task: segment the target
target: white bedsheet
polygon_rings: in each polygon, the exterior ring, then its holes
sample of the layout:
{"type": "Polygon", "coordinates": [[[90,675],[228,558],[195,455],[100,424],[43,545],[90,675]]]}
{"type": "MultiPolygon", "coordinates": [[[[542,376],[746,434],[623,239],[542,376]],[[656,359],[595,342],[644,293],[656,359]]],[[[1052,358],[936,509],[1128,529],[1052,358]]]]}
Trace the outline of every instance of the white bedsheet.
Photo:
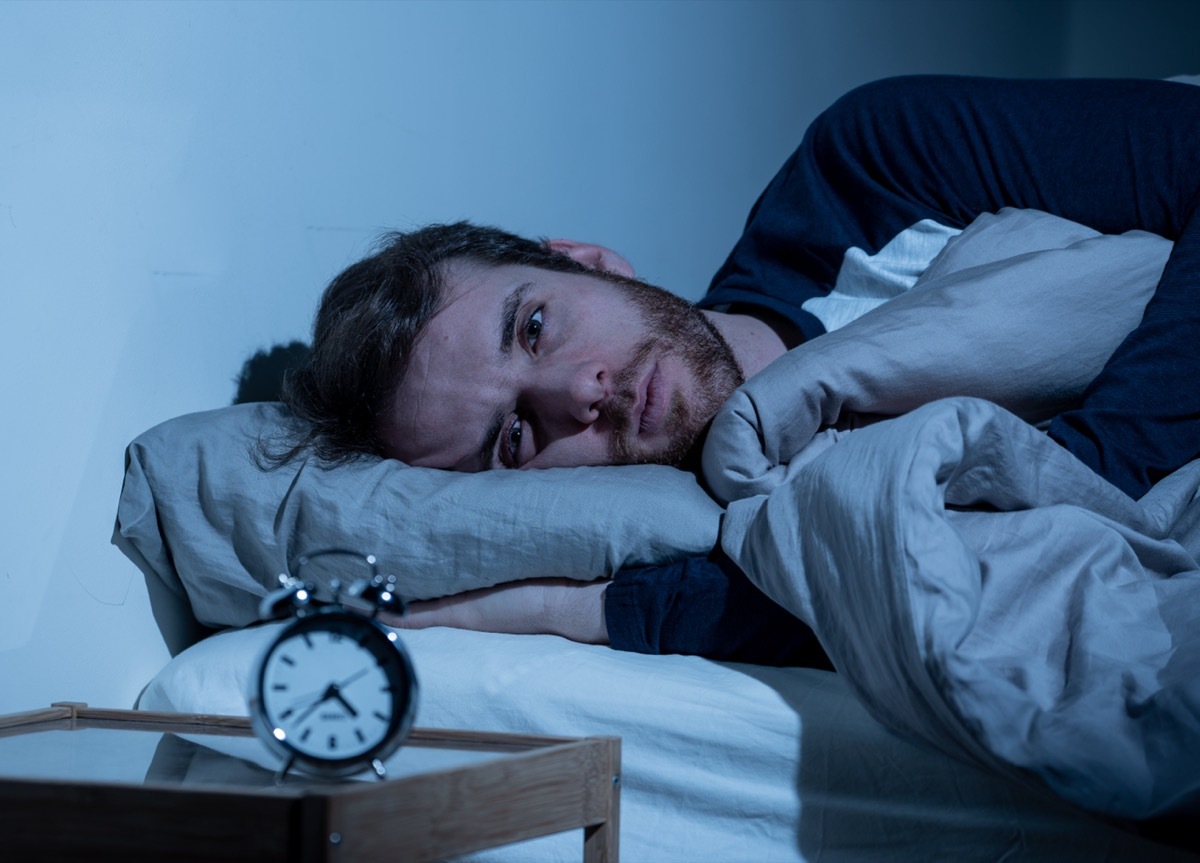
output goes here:
{"type": "MultiPolygon", "coordinates": [[[[712,662],[693,657],[636,655],[568,642],[552,636],[514,636],[434,629],[400,634],[413,658],[422,689],[416,722],[425,726],[568,735],[614,734],[622,737],[621,859],[633,863],[763,863],[794,861],[1001,860],[1193,860],[1092,818],[1055,799],[892,735],[864,712],[839,675],[810,669],[774,669],[712,662]]],[[[244,689],[251,661],[278,624],[218,634],[180,654],[146,688],[140,708],[245,715],[244,689]]],[[[578,862],[583,844],[580,831],[476,854],[473,860],[501,863],[578,862]]]]}

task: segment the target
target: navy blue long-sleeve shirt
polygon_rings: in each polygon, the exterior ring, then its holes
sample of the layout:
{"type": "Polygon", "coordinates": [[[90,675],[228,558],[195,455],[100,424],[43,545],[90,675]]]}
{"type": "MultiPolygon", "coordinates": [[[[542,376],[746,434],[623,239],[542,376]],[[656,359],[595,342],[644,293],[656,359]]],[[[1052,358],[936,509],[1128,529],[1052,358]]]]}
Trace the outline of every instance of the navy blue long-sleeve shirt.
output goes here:
{"type": "MultiPolygon", "coordinates": [[[[1164,476],[1200,454],[1200,121],[1200,86],[1152,80],[1012,80],[923,76],[882,80],[851,91],[820,116],[752,209],[743,234],[698,306],[708,309],[730,308],[784,320],[802,340],[817,337],[826,329],[802,304],[832,291],[847,248],[856,247],[873,255],[903,230],[925,219],[961,229],[983,213],[1011,207],[1040,209],[1109,233],[1146,229],[1176,243],[1141,323],[1118,348],[1077,407],[1053,419],[1048,434],[1113,484],[1137,498],[1164,476]]],[[[613,647],[644,652],[674,652],[769,664],[825,664],[812,632],[756,590],[727,560],[694,558],[663,566],[619,571],[606,592],[606,618],[613,647]]]]}

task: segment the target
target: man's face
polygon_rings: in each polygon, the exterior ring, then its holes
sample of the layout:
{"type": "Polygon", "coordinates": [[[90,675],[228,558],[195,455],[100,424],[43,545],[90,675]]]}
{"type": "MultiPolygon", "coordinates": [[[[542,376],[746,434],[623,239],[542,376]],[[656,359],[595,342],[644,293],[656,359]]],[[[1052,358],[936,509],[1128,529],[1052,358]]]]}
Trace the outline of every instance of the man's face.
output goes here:
{"type": "Polygon", "coordinates": [[[408,371],[398,385],[390,412],[379,430],[388,455],[414,465],[472,472],[495,468],[527,468],[636,463],[680,464],[689,454],[718,408],[743,380],[734,355],[702,313],[677,296],[643,283],[592,275],[510,266],[488,268],[454,265],[446,273],[446,303],[415,343],[408,371]]]}

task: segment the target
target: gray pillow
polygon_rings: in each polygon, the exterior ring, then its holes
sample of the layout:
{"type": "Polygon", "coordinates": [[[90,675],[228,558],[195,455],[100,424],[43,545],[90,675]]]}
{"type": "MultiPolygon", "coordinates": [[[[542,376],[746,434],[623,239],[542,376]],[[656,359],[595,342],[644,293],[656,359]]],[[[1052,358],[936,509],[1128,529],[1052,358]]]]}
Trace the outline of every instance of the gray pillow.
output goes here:
{"type": "Polygon", "coordinates": [[[338,546],[376,555],[382,572],[398,576],[401,594],[410,599],[425,599],[521,579],[558,576],[589,580],[609,575],[622,566],[662,562],[692,554],[706,554],[715,546],[721,512],[690,473],[659,466],[581,468],[465,474],[411,467],[396,461],[373,459],[331,469],[308,457],[274,470],[262,470],[255,461],[256,444],[284,432],[288,418],[280,404],[266,403],[231,407],[174,418],[138,436],[127,449],[125,476],[113,542],[151,578],[177,593],[185,591],[196,619],[210,627],[239,626],[256,620],[258,601],[301,554],[338,546]]]}

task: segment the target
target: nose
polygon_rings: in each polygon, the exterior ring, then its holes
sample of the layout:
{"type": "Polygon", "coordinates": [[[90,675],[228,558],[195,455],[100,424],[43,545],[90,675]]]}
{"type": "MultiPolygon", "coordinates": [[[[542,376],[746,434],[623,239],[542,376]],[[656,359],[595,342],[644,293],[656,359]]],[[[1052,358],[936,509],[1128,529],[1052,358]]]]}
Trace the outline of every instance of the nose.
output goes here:
{"type": "Polygon", "coordinates": [[[548,425],[560,423],[567,425],[590,425],[598,419],[604,400],[608,395],[609,377],[603,364],[597,362],[570,363],[553,370],[546,370],[535,396],[536,402],[534,406],[542,422],[548,425]]]}

